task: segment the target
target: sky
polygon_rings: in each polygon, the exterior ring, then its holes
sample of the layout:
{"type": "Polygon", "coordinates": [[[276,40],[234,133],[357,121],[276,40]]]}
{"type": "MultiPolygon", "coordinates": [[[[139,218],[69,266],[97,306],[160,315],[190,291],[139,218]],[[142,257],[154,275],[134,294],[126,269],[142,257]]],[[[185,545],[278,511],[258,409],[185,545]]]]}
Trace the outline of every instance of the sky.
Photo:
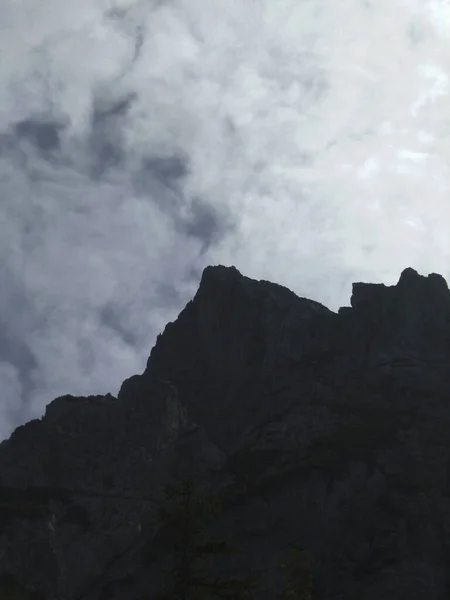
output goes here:
{"type": "Polygon", "coordinates": [[[15,427],[43,414],[47,404],[59,395],[117,394],[123,379],[142,372],[156,337],[196,293],[204,266],[217,264],[234,265],[245,276],[277,282],[334,310],[350,303],[351,285],[355,280],[394,285],[407,265],[424,275],[437,271],[450,282],[450,0],[113,0],[3,0],[0,26],[0,440],[8,437],[15,427]]]}

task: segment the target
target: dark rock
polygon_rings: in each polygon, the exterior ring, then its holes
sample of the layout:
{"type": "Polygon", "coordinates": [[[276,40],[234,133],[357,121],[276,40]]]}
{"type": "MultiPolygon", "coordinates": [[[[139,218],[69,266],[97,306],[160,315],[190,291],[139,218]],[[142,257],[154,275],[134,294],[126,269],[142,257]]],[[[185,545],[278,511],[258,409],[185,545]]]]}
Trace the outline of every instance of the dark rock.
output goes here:
{"type": "Polygon", "coordinates": [[[223,512],[205,522],[207,535],[231,539],[241,553],[222,557],[215,567],[219,574],[258,575],[259,587],[253,598],[282,598],[282,579],[278,564],[296,545],[307,551],[315,591],[311,598],[357,600],[440,600],[450,595],[450,496],[448,431],[450,424],[450,295],[445,279],[434,273],[425,278],[412,269],[404,270],[397,285],[354,283],[351,306],[341,308],[337,314],[314,301],[300,298],[283,286],[242,276],[234,267],[215,266],[205,268],[197,294],[157,340],[143,374],[125,380],[116,399],[110,395],[85,398],[62,396],[49,404],[44,417],[21,426],[0,446],[0,575],[46,597],[61,600],[129,600],[158,597],[168,582],[163,570],[173,563],[176,528],[158,520],[158,510],[165,506],[164,487],[193,476],[202,492],[220,498],[223,512]]]}

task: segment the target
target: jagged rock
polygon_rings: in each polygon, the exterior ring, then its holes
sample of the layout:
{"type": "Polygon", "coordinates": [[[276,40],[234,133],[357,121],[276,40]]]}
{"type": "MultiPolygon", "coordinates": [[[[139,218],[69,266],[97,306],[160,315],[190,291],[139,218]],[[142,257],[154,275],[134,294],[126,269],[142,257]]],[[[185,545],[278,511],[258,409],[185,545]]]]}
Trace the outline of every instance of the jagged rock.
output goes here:
{"type": "Polygon", "coordinates": [[[297,543],[311,554],[317,599],[374,600],[440,600],[450,594],[450,499],[448,430],[450,423],[450,294],[445,280],[435,273],[425,278],[412,269],[404,269],[397,285],[354,283],[351,304],[335,313],[316,302],[299,297],[283,286],[242,276],[234,267],[215,266],[205,268],[197,294],[157,340],[143,374],[125,380],[118,395],[83,398],[64,396],[49,403],[44,417],[18,428],[0,447],[0,580],[19,582],[27,592],[61,600],[130,600],[156,597],[165,584],[163,569],[171,560],[169,529],[156,525],[157,508],[164,500],[164,485],[194,475],[203,491],[219,495],[225,511],[207,525],[210,535],[232,538],[243,552],[237,557],[225,557],[220,564],[221,572],[257,573],[261,584],[254,597],[268,600],[281,597],[281,578],[276,561],[297,543]]]}

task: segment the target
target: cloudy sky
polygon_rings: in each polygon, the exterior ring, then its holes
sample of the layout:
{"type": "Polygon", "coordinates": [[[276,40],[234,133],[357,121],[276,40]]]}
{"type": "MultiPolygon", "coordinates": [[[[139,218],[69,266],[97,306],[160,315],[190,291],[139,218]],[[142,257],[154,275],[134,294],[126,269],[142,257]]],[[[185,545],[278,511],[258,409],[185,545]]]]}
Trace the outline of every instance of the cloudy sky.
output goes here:
{"type": "Polygon", "coordinates": [[[352,281],[396,283],[402,269],[410,265],[423,274],[439,272],[450,282],[450,0],[438,0],[70,0],[2,0],[0,34],[0,439],[7,437],[16,426],[41,415],[52,398],[67,393],[77,395],[117,393],[123,379],[142,371],[157,334],[177,315],[196,292],[203,268],[210,264],[235,265],[244,275],[279,283],[334,310],[349,303],[352,281]]]}

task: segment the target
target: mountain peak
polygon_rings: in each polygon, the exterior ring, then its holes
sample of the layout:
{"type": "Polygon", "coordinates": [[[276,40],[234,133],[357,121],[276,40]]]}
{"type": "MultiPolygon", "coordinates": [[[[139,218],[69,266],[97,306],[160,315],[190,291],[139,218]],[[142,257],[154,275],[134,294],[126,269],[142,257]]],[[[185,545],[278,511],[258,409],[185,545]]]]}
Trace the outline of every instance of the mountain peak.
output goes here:
{"type": "MultiPolygon", "coordinates": [[[[288,548],[301,547],[313,557],[310,576],[317,582],[318,598],[332,597],[440,599],[448,588],[448,550],[441,535],[450,512],[447,476],[450,454],[447,437],[450,426],[450,294],[444,278],[434,273],[425,277],[409,267],[403,271],[396,286],[355,282],[350,305],[336,313],[277,284],[245,277],[233,266],[216,265],[204,269],[196,295],[158,337],[143,374],[126,379],[116,399],[109,395],[84,398],[65,396],[51,402],[44,417],[18,428],[0,447],[0,526],[4,529],[0,575],[0,596],[4,576],[60,600],[125,599],[171,592],[173,580],[161,577],[168,553],[176,557],[169,525],[154,529],[155,507],[162,507],[164,485],[193,477],[203,490],[219,495],[225,511],[212,525],[231,537],[242,551],[240,569],[258,574],[263,591],[254,598],[276,598],[281,592],[277,561],[288,548]],[[92,560],[78,560],[80,546],[92,560]]],[[[222,574],[234,566],[225,559],[217,567],[222,574]]]]}

